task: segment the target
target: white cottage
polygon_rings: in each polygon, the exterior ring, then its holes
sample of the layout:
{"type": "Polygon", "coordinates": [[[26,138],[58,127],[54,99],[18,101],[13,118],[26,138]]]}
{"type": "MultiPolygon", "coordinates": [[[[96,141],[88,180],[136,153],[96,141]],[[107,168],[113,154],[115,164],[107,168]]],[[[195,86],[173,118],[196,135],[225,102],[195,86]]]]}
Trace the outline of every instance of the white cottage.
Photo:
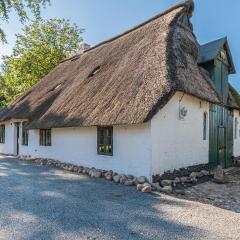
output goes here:
{"type": "Polygon", "coordinates": [[[27,155],[34,157],[49,158],[84,166],[116,171],[120,173],[151,177],[166,171],[199,164],[222,165],[226,167],[232,164],[232,158],[240,156],[240,141],[238,124],[240,120],[238,100],[238,93],[228,84],[227,75],[235,72],[234,66],[229,48],[225,38],[200,47],[195,37],[190,19],[195,6],[192,1],[186,1],[162,13],[124,33],[87,50],[80,54],[63,61],[28,92],[14,102],[6,109],[0,113],[0,152],[4,154],[27,155]]]}

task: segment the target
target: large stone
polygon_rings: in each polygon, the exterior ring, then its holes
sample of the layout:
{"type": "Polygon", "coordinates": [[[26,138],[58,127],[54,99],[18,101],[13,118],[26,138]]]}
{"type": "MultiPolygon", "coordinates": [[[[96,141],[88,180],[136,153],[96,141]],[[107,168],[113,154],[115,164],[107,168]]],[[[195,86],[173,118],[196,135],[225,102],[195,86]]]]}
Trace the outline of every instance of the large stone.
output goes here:
{"type": "Polygon", "coordinates": [[[137,186],[137,190],[140,191],[142,191],[143,187],[143,184],[138,184],[137,186]]]}
{"type": "Polygon", "coordinates": [[[175,193],[181,195],[185,195],[186,193],[184,189],[178,189],[174,191],[175,193]]]}
{"type": "Polygon", "coordinates": [[[102,174],[101,171],[93,171],[93,172],[92,176],[96,178],[101,178],[102,174]]]}
{"type": "Polygon", "coordinates": [[[141,191],[144,193],[150,193],[152,190],[151,185],[147,185],[143,186],[143,187],[141,191]]]}
{"type": "Polygon", "coordinates": [[[160,186],[159,182],[155,183],[152,183],[151,186],[153,191],[160,191],[161,190],[161,186],[160,186]]]}
{"type": "Polygon", "coordinates": [[[138,184],[137,178],[134,178],[133,181],[134,186],[137,186],[138,184]]]}
{"type": "Polygon", "coordinates": [[[205,176],[209,176],[210,172],[209,174],[209,171],[205,170],[201,170],[201,173],[205,176]]]}
{"type": "Polygon", "coordinates": [[[113,176],[113,171],[107,171],[105,174],[105,178],[110,175],[111,176],[113,176]]]}
{"type": "Polygon", "coordinates": [[[180,183],[181,181],[179,177],[177,177],[173,180],[175,181],[173,182],[175,185],[180,183]]]}
{"type": "Polygon", "coordinates": [[[222,167],[222,166],[219,165],[214,171],[214,179],[213,177],[214,182],[221,184],[224,184],[226,182],[226,178],[225,173],[222,167]]]}
{"type": "Polygon", "coordinates": [[[127,179],[132,180],[134,179],[134,176],[132,175],[127,175],[127,177],[126,175],[127,179]]]}
{"type": "Polygon", "coordinates": [[[90,169],[86,167],[86,168],[83,169],[82,173],[85,174],[89,174],[90,169]]]}
{"type": "Polygon", "coordinates": [[[171,180],[163,180],[162,179],[161,184],[163,187],[168,186],[172,186],[173,181],[171,180]]]}
{"type": "Polygon", "coordinates": [[[192,172],[190,175],[191,178],[193,179],[197,178],[198,175],[197,172],[192,172]]]}
{"type": "Polygon", "coordinates": [[[172,190],[172,186],[166,186],[162,188],[161,191],[161,192],[169,194],[170,193],[172,193],[173,189],[172,190]]]}
{"type": "Polygon", "coordinates": [[[112,175],[105,175],[105,179],[109,181],[112,181],[113,179],[112,175]]]}
{"type": "Polygon", "coordinates": [[[133,181],[132,180],[128,180],[123,184],[126,186],[133,186],[133,181]]]}
{"type": "Polygon", "coordinates": [[[145,184],[143,183],[147,182],[147,178],[145,176],[141,176],[137,178],[137,182],[140,184],[145,184]]]}
{"type": "Polygon", "coordinates": [[[119,183],[120,181],[120,175],[115,175],[114,177],[113,175],[113,180],[115,183],[119,183]]]}
{"type": "Polygon", "coordinates": [[[200,178],[204,176],[204,173],[203,175],[202,171],[198,172],[197,173],[197,178],[200,178]]]}
{"type": "Polygon", "coordinates": [[[78,171],[78,167],[76,165],[73,169],[73,170],[76,174],[78,171]]]}
{"type": "Polygon", "coordinates": [[[180,178],[181,182],[182,183],[186,183],[188,181],[188,177],[182,177],[180,178]]]}
{"type": "Polygon", "coordinates": [[[151,184],[149,183],[145,183],[144,182],[143,187],[151,187],[151,184]]]}
{"type": "Polygon", "coordinates": [[[127,178],[125,175],[121,175],[120,179],[120,183],[122,184],[126,184],[124,183],[129,180],[127,178]]]}

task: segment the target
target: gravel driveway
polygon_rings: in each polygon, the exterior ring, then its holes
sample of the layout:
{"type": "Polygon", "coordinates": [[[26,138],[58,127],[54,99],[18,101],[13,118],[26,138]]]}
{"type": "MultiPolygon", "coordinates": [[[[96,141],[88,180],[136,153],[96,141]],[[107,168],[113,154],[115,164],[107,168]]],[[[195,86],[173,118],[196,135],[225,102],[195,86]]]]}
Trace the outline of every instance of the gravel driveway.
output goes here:
{"type": "Polygon", "coordinates": [[[132,240],[139,239],[209,239],[240,239],[240,214],[203,204],[162,195],[138,193],[135,187],[117,186],[112,182],[108,182],[102,179],[95,180],[83,175],[77,175],[45,166],[33,165],[8,157],[0,157],[0,239],[8,240],[29,239],[37,240],[58,239],[117,239],[121,240],[128,239],[132,240]]]}

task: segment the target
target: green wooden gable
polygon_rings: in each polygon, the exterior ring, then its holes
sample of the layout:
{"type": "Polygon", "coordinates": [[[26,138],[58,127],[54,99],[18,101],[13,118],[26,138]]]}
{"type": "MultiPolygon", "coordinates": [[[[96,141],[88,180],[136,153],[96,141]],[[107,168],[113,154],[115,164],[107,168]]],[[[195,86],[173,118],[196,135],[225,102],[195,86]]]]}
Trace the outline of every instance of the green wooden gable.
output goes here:
{"type": "Polygon", "coordinates": [[[219,105],[215,104],[210,104],[209,115],[209,166],[212,168],[220,164],[224,167],[229,167],[232,165],[233,145],[233,113],[232,109],[228,107],[228,99],[230,94],[234,95],[234,99],[238,93],[229,85],[228,78],[229,74],[235,73],[235,69],[230,51],[226,37],[221,39],[217,40],[201,46],[199,46],[199,56],[198,61],[199,65],[206,69],[209,73],[212,80],[215,86],[215,88],[221,100],[222,104],[219,105]]]}
{"type": "Polygon", "coordinates": [[[227,102],[229,90],[228,75],[231,74],[235,73],[235,66],[234,66],[230,50],[228,45],[227,38],[223,38],[218,40],[217,40],[201,46],[199,48],[199,56],[198,61],[200,65],[206,69],[209,73],[213,81],[217,91],[223,103],[226,104],[227,102]]]}

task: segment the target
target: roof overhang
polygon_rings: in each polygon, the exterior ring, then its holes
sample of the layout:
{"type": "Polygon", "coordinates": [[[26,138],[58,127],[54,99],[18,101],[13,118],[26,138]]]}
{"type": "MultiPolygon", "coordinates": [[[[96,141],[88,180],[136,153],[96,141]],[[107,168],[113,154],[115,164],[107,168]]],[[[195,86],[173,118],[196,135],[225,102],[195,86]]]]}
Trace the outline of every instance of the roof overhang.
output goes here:
{"type": "Polygon", "coordinates": [[[25,118],[21,119],[20,118],[18,119],[8,119],[1,121],[0,120],[0,124],[11,124],[15,123],[26,122],[30,120],[25,118]]]}

